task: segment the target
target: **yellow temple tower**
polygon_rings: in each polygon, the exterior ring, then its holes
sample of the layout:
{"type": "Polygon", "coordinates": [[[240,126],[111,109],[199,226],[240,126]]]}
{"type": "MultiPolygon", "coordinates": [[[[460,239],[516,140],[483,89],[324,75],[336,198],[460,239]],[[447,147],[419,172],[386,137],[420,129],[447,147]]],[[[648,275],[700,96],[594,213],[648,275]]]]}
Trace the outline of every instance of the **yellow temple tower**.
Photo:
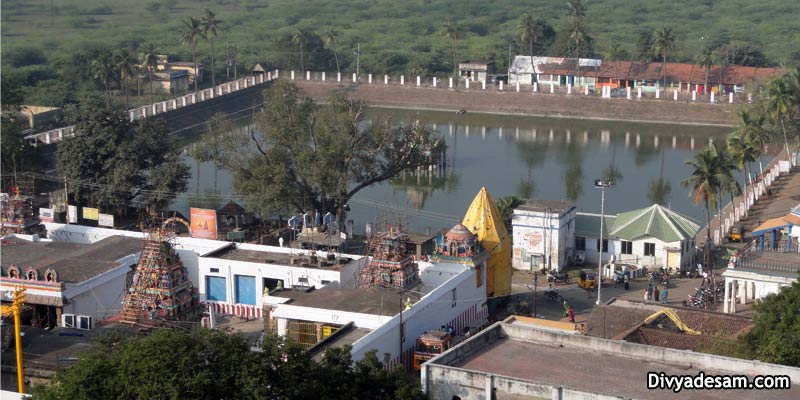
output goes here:
{"type": "Polygon", "coordinates": [[[483,247],[490,255],[487,262],[486,281],[487,296],[500,296],[509,294],[511,290],[512,269],[511,265],[512,253],[512,244],[504,225],[497,206],[486,188],[483,186],[470,205],[461,223],[468,228],[477,238],[483,247]]]}

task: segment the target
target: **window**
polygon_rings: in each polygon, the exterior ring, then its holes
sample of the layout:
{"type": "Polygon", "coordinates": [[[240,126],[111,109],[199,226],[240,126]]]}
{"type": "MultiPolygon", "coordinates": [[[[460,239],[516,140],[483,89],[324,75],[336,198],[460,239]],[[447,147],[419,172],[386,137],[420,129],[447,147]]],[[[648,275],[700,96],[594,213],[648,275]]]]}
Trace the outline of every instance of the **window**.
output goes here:
{"type": "Polygon", "coordinates": [[[585,251],[586,247],[586,241],[585,237],[575,237],[575,250],[585,251]]]}
{"type": "Polygon", "coordinates": [[[653,243],[644,243],[644,255],[647,256],[655,256],[655,244],[653,243]]]}
{"type": "Polygon", "coordinates": [[[632,254],[632,242],[630,241],[622,241],[621,244],[621,254],[626,254],[628,255],[632,254]]]}
{"type": "Polygon", "coordinates": [[[475,269],[476,273],[476,287],[480,287],[482,284],[483,278],[482,280],[483,266],[481,263],[481,265],[477,265],[475,269]]]}
{"type": "Polygon", "coordinates": [[[206,276],[206,285],[207,299],[211,301],[223,301],[223,302],[227,300],[226,292],[226,278],[222,277],[206,276]]]}
{"type": "MultiPolygon", "coordinates": [[[[603,247],[602,252],[608,252],[608,241],[607,239],[603,239],[602,244],[603,242],[603,247]]],[[[600,241],[598,238],[597,242],[597,246],[596,247],[597,251],[600,251],[600,241]]]]}

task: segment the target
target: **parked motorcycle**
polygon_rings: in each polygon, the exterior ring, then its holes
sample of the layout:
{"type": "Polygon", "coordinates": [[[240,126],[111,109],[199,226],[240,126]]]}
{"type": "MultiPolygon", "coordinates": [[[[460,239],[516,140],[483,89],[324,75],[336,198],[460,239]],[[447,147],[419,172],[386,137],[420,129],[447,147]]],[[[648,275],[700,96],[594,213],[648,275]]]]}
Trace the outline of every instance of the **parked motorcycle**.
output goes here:
{"type": "Polygon", "coordinates": [[[569,283],[570,279],[569,275],[566,273],[559,273],[547,272],[547,281],[552,283],[561,284],[565,284],[569,283]]]}

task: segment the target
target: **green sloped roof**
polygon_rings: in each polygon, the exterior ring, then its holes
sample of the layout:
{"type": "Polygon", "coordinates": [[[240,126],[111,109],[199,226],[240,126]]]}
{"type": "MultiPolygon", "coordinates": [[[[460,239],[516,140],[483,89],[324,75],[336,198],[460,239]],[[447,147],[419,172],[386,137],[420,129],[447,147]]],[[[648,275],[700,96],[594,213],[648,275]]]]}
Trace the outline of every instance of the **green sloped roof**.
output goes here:
{"type": "MultiPolygon", "coordinates": [[[[575,236],[588,236],[597,237],[600,229],[600,214],[576,213],[575,232],[575,236]]],[[[608,236],[609,232],[609,227],[615,223],[616,216],[612,215],[604,215],[603,232],[603,236],[608,236]]]]}
{"type": "Polygon", "coordinates": [[[653,237],[666,242],[674,242],[693,238],[699,229],[699,225],[689,218],[662,206],[656,204],[649,207],[619,214],[614,222],[609,235],[628,240],[634,240],[646,236],[653,237]]]}

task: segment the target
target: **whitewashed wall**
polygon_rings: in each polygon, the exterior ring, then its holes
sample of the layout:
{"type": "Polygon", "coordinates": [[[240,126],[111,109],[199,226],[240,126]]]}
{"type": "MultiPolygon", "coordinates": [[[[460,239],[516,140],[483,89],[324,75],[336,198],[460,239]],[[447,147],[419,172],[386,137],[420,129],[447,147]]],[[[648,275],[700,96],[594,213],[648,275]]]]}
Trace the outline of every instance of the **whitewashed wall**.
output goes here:
{"type": "MultiPolygon", "coordinates": [[[[556,213],[515,210],[512,219],[512,238],[513,244],[512,265],[515,269],[530,270],[530,255],[546,255],[551,257],[549,265],[553,268],[560,270],[566,266],[568,256],[566,252],[574,240],[575,220],[576,213],[574,207],[567,212],[560,215],[556,213]]],[[[544,260],[546,267],[548,260],[544,260]]]]}

